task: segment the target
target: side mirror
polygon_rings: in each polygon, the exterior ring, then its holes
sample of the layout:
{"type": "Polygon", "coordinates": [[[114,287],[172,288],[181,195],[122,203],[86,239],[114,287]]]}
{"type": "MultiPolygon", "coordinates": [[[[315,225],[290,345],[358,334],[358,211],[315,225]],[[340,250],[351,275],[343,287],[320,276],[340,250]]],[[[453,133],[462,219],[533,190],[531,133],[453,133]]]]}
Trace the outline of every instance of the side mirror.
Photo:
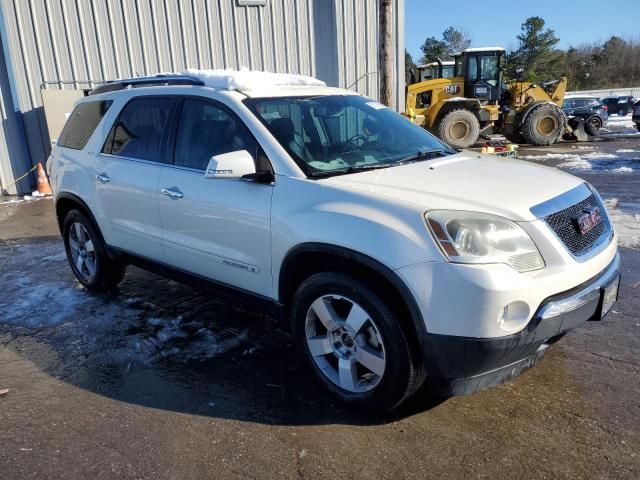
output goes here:
{"type": "Polygon", "coordinates": [[[214,156],[210,160],[205,171],[205,178],[211,179],[230,178],[240,178],[246,175],[256,174],[256,170],[254,160],[250,153],[245,150],[241,150],[214,156]]]}

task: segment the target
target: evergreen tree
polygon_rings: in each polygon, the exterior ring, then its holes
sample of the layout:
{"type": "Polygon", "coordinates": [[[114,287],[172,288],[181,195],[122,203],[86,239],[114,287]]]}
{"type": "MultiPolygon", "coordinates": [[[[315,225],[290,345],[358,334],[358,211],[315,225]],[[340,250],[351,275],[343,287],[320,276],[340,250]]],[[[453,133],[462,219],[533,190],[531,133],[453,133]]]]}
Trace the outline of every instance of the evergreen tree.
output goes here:
{"type": "Polygon", "coordinates": [[[523,68],[525,78],[533,82],[538,82],[558,77],[561,69],[562,53],[554,49],[559,41],[553,30],[545,27],[545,21],[540,17],[530,17],[521,25],[521,32],[517,37],[519,44],[518,49],[509,55],[510,70],[513,75],[516,68],[523,68]]]}
{"type": "Polygon", "coordinates": [[[453,54],[457,53],[469,47],[472,41],[462,32],[453,27],[448,27],[442,34],[442,39],[438,39],[432,36],[427,38],[421,47],[423,55],[422,60],[423,63],[430,63],[436,61],[438,57],[443,60],[447,60],[451,59],[453,54]]]}
{"type": "Polygon", "coordinates": [[[412,57],[410,53],[405,49],[405,83],[409,84],[413,83],[412,78],[412,70],[415,69],[415,64],[412,57]]]}
{"type": "Polygon", "coordinates": [[[421,48],[423,54],[422,61],[424,63],[430,63],[436,61],[437,58],[441,58],[446,56],[446,45],[443,41],[439,40],[434,37],[428,37],[422,45],[421,48]]]}

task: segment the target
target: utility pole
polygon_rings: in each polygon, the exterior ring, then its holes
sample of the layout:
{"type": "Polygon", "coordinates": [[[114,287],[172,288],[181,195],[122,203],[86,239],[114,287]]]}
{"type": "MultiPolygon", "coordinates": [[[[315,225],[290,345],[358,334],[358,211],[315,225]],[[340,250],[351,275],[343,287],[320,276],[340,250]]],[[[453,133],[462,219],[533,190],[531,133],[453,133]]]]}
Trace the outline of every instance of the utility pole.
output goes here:
{"type": "Polygon", "coordinates": [[[380,43],[379,47],[380,79],[380,102],[392,108],[393,104],[393,33],[393,23],[392,0],[380,0],[379,17],[379,31],[380,43]]]}

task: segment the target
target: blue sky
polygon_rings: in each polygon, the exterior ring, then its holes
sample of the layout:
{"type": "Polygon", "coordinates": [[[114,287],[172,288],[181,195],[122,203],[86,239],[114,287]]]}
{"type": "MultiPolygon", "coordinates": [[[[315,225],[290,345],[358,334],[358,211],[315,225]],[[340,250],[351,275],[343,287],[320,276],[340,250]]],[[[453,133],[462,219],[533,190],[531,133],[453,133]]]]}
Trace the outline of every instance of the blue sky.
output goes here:
{"type": "Polygon", "coordinates": [[[525,19],[531,16],[539,16],[544,19],[548,27],[554,29],[559,38],[561,47],[604,40],[615,34],[624,37],[640,38],[640,0],[538,0],[528,1],[506,0],[458,0],[447,2],[432,0],[405,0],[406,46],[416,61],[420,56],[420,46],[426,37],[433,36],[440,38],[442,31],[449,26],[453,26],[465,32],[471,37],[473,46],[502,46],[508,49],[517,45],[516,35],[520,32],[520,26],[525,19]]]}

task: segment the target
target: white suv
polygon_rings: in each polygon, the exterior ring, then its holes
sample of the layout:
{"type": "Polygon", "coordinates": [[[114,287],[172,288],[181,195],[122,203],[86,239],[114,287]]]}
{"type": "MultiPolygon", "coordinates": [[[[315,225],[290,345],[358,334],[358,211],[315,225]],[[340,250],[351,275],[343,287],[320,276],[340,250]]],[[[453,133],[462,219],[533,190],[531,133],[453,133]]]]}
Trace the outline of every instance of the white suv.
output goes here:
{"type": "Polygon", "coordinates": [[[213,71],[115,81],[104,84],[78,102],[49,160],[59,223],[72,270],[82,285],[95,290],[112,287],[121,280],[129,263],[187,280],[195,280],[282,314],[291,321],[296,343],[319,380],[336,395],[350,403],[389,409],[401,404],[428,378],[452,395],[465,394],[505,381],[534,364],[553,341],[584,321],[602,319],[618,297],[619,261],[614,231],[598,193],[582,180],[556,170],[524,162],[452,150],[429,133],[371,99],[303,77],[213,71]]]}

